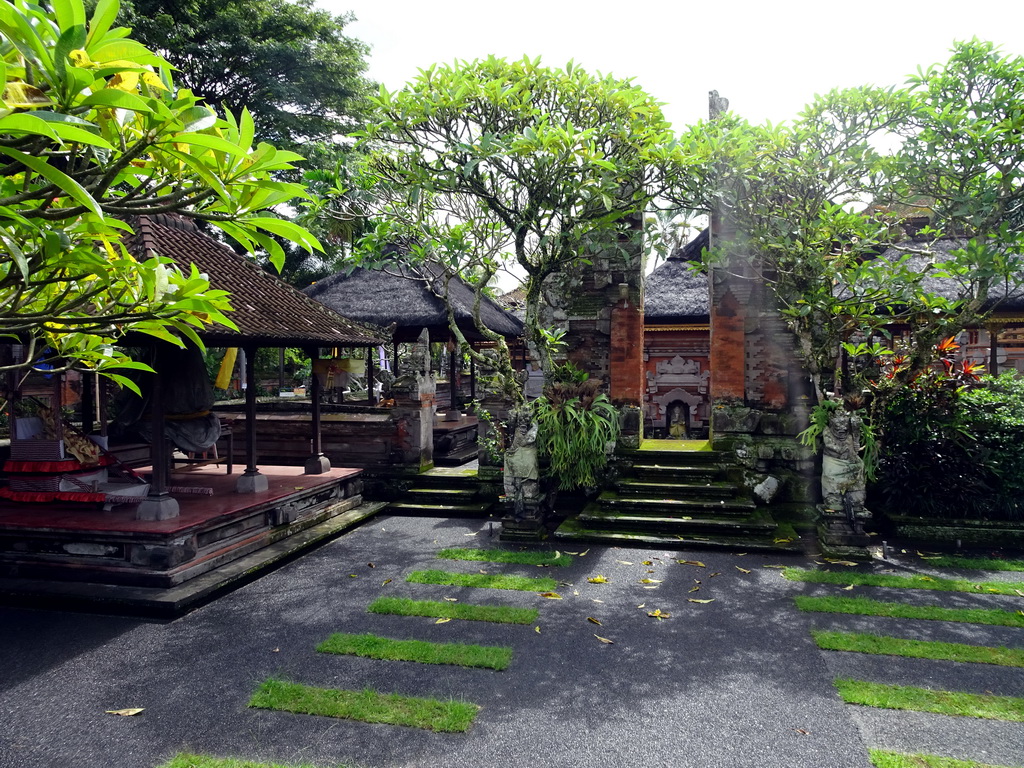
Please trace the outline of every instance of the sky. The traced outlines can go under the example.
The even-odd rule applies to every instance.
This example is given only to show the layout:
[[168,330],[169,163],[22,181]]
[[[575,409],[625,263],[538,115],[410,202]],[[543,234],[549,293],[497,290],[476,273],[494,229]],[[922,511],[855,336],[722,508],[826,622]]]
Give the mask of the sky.
[[316,0],[317,5],[337,14],[352,12],[358,19],[347,28],[348,33],[371,46],[368,76],[395,91],[417,75],[418,68],[494,54],[512,59],[540,56],[545,65],[562,67],[571,59],[588,70],[630,78],[663,103],[666,115],[678,129],[707,116],[708,91],[714,89],[730,100],[730,108],[753,123],[791,121],[816,93],[862,84],[901,85],[918,67],[945,61],[953,41],[976,37],[996,43],[1007,54],[1024,55],[1024,1],[992,0],[909,2],[905,0],[860,0],[854,4],[816,0],[734,0],[617,2],[562,0]]

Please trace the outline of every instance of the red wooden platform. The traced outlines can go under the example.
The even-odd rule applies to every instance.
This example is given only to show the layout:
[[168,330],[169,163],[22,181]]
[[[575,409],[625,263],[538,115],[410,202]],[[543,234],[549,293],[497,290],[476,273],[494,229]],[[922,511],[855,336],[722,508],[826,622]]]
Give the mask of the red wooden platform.
[[259,469],[268,478],[268,491],[254,494],[238,494],[234,486],[244,468],[237,466],[230,476],[223,468],[211,465],[172,474],[169,485],[213,488],[213,495],[173,494],[180,506],[180,516],[162,521],[137,521],[135,507],[120,506],[106,512],[97,504],[44,504],[0,503],[0,576],[156,587],[172,587],[269,546],[362,505],[360,469],[335,468],[321,475],[305,475],[301,467],[266,466]]

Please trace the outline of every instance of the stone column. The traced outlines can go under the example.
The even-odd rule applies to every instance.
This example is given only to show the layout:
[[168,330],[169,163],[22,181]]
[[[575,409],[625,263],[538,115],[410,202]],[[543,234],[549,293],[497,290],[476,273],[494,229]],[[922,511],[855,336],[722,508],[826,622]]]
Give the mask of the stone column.
[[322,389],[318,372],[316,370],[316,365],[319,355],[319,350],[314,348],[307,351],[311,360],[311,441],[311,455],[304,465],[304,474],[323,474],[329,471],[331,467],[330,460],[323,454],[322,447],[321,414],[321,397]]
[[172,497],[167,490],[169,454],[167,441],[164,434],[165,415],[160,370],[153,375],[150,399],[151,421],[151,446],[152,480],[147,498],[140,503],[136,512],[137,519],[149,521],[170,519],[179,516],[180,512],[178,501]]

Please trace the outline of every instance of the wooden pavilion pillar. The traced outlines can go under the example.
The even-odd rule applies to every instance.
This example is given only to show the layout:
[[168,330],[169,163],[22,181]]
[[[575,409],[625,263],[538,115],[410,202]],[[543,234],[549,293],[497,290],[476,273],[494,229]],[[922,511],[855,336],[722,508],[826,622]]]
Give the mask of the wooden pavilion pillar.
[[998,349],[998,338],[999,334],[1003,329],[1003,324],[995,322],[986,323],[986,329],[989,335],[989,352],[988,373],[995,376],[999,374]]
[[377,405],[377,400],[374,388],[375,378],[375,366],[376,362],[373,356],[378,352],[378,348],[374,347],[368,347],[366,354],[366,373],[367,397],[369,405]]
[[236,492],[241,493],[257,493],[267,491],[269,486],[267,478],[259,472],[256,463],[257,459],[256,442],[256,378],[255,369],[256,345],[248,345],[244,347],[246,362],[245,376],[246,384],[246,413],[247,465],[245,470],[236,483]]
[[452,338],[448,343],[449,361],[449,369],[450,409],[458,410],[457,398],[458,394],[457,380],[456,376],[457,372],[456,357],[456,353],[458,346]]
[[164,434],[165,415],[162,388],[162,374],[158,369],[153,376],[150,398],[151,426],[151,453],[152,475],[151,484],[148,496],[139,506],[136,515],[137,519],[150,521],[170,519],[180,515],[179,503],[168,493],[168,469],[170,457],[167,440]]
[[311,368],[312,372],[310,384],[311,404],[311,440],[312,450],[310,458],[305,462],[304,469],[305,474],[324,474],[331,469],[330,460],[322,453],[321,410],[321,385],[319,375],[316,370],[316,366],[319,356],[319,350],[311,347],[307,352],[311,360]]

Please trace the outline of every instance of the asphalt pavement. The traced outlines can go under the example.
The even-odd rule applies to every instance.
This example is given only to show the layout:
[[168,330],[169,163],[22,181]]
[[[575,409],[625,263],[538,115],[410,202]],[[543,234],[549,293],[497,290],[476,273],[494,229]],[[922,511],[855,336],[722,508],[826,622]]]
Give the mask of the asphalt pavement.
[[[1024,725],[843,705],[832,683],[837,676],[1024,696],[1022,670],[818,651],[809,632],[815,626],[933,639],[1024,647],[1024,629],[800,613],[791,600],[796,594],[849,594],[838,587],[790,582],[774,566],[811,566],[807,557],[577,546],[572,566],[555,568],[435,559],[442,547],[520,547],[499,542],[487,522],[379,517],[313,552],[177,620],[163,623],[107,616],[0,607],[0,768],[155,768],[180,751],[315,766],[470,768],[669,766],[679,768],[869,768],[869,746],[969,757],[1007,765],[1024,765]],[[465,734],[440,734],[402,727],[251,709],[246,704],[259,682],[273,676],[317,686],[463,699],[482,706],[476,721]],[[314,647],[333,632],[370,632],[388,637],[512,646],[514,662],[503,672],[317,654]],[[539,619],[529,626],[369,614],[365,608],[381,595],[539,608]],[[409,584],[404,579],[411,571],[426,568],[555,578],[559,600],[528,592]],[[851,594],[954,606],[1024,606],[1023,598],[858,588]],[[105,713],[126,707],[144,710],[131,718]]]

